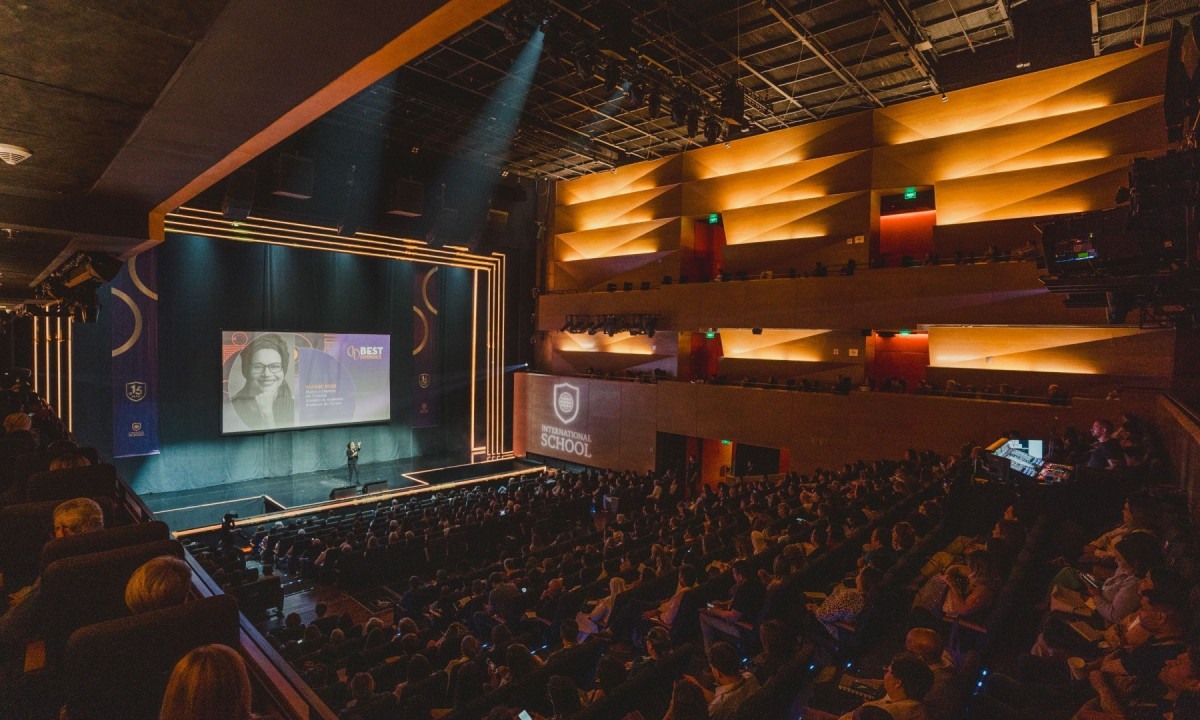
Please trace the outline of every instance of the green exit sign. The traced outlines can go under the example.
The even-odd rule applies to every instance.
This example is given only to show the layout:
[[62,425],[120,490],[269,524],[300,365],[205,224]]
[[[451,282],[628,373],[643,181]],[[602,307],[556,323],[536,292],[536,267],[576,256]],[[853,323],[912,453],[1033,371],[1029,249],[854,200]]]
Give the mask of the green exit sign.
[[908,187],[904,189],[903,196],[905,200],[916,200],[918,192],[916,187]]
[[717,333],[713,332],[706,332],[705,335],[706,339],[715,339]]
[[730,445],[731,441],[727,439],[722,439],[721,442],[722,445]]
[[708,217],[708,223],[714,225],[720,223],[721,218],[719,213],[711,213]]

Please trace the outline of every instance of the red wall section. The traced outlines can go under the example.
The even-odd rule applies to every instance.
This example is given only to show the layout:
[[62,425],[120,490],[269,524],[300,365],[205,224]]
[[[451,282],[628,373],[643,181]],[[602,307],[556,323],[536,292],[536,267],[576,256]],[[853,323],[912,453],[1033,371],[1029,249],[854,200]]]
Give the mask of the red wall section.
[[925,377],[929,361],[928,335],[923,333],[906,336],[881,337],[875,334],[871,339],[874,344],[874,353],[866,371],[877,387],[890,378],[901,378],[906,382],[908,391],[912,392]]
[[934,249],[933,230],[936,218],[936,210],[924,211],[880,216],[880,232],[879,252],[889,266],[899,266],[903,256],[907,255],[920,261]]

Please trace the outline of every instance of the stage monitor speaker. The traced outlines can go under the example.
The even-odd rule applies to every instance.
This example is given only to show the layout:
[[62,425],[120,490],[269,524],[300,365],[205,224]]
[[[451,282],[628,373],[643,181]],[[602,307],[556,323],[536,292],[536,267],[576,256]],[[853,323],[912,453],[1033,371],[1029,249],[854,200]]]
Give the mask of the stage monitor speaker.
[[353,497],[359,494],[359,486],[355,485],[350,485],[337,488],[330,491],[329,498],[331,500],[338,500]]
[[222,203],[222,216],[227,219],[236,220],[243,220],[247,219],[252,209],[256,183],[256,171],[249,168],[242,168],[231,175],[226,182],[225,194]]
[[393,186],[385,212],[389,214],[408,217],[418,217],[423,214],[424,206],[424,185],[418,181],[403,179],[398,179]]
[[273,191],[273,195],[303,200],[308,200],[312,198],[315,178],[315,164],[313,160],[298,155],[288,154],[281,154],[277,160]]
[[367,483],[362,486],[361,491],[362,495],[366,495],[384,492],[388,490],[388,480],[380,480]]

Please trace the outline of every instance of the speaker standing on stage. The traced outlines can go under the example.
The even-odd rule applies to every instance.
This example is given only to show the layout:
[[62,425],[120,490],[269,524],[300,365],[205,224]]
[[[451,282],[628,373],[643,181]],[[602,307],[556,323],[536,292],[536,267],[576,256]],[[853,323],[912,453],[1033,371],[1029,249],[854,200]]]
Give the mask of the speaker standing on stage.
[[349,442],[347,447],[346,454],[347,459],[348,481],[356,485],[359,485],[358,474],[358,458],[362,443]]

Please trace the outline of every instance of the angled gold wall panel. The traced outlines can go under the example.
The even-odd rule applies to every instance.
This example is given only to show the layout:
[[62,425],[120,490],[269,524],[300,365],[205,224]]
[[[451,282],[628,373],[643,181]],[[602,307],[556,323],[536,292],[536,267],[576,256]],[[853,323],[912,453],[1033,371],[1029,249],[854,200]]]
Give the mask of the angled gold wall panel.
[[560,181],[556,187],[556,203],[560,206],[567,206],[651,189],[680,182],[683,162],[680,154],[663,158],[624,166],[609,172],[596,173],[565,181]]
[[727,145],[717,144],[688,151],[682,154],[683,164],[682,172],[684,181],[694,181],[788,165],[812,159],[851,152],[869,147],[871,142],[871,116],[868,112],[808,124],[732,141]]
[[975,131],[1061,115],[1065,115],[1162,94],[1165,80],[1166,56],[1164,42],[1147,47],[1109,55],[949,93],[947,103],[934,96],[871,111],[874,115],[874,146],[887,146]]

